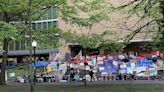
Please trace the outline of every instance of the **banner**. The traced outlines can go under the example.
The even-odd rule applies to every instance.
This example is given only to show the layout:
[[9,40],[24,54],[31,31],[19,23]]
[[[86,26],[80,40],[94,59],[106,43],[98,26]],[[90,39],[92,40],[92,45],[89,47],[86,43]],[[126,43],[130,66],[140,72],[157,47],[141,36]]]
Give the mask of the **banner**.
[[157,70],[154,68],[149,68],[149,75],[152,76],[156,76],[157,74]]

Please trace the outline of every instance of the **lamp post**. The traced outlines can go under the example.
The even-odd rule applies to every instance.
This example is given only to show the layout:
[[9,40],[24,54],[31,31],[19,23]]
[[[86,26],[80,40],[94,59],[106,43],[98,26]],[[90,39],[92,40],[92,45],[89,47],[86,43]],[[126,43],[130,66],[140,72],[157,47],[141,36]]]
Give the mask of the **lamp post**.
[[[54,33],[54,36],[58,39],[60,35],[59,33]],[[56,46],[58,50],[59,49],[58,46],[59,48],[58,42]]]
[[55,38],[56,37],[59,37],[61,35],[58,33],[54,33]]
[[34,84],[36,84],[36,63],[35,65],[36,60],[35,51],[37,44],[37,43],[34,39],[32,42],[32,46],[34,49],[34,72],[33,76],[34,80],[33,78]]

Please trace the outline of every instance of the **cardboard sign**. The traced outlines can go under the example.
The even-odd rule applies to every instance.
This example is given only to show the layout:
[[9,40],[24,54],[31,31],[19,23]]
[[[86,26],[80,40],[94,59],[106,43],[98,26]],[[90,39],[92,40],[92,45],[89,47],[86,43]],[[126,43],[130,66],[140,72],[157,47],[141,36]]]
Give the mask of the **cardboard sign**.
[[90,70],[90,66],[86,66],[85,70]]
[[129,74],[133,74],[133,70],[134,72],[133,68],[127,68],[127,73]]
[[118,66],[118,62],[117,61],[113,61],[113,65],[116,66]]
[[131,63],[131,67],[135,67],[135,63]]
[[103,64],[105,62],[101,61],[98,61],[98,64]]
[[124,65],[120,65],[120,68],[124,68]]
[[10,77],[15,77],[15,73],[10,73]]
[[139,73],[143,71],[146,71],[146,67],[136,67],[136,72]]
[[121,75],[122,74],[126,73],[126,70],[120,70]]
[[127,68],[126,64],[122,64],[121,66],[120,64],[120,68],[125,69],[123,68]]
[[150,76],[156,76],[157,74],[157,70],[154,68],[149,68],[149,72]]
[[136,75],[140,77],[144,76],[144,73],[140,73],[138,74]]
[[99,67],[99,71],[100,69],[101,71],[105,69],[104,67]]

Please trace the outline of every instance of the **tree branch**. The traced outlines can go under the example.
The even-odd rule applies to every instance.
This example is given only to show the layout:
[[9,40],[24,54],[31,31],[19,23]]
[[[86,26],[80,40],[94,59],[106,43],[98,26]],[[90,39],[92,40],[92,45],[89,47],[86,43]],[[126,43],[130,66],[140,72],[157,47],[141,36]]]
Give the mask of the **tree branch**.
[[134,0],[124,5],[120,6],[114,9],[122,9],[134,4],[135,3],[141,0]]
[[144,28],[153,23],[154,25],[154,21],[156,24],[156,20],[153,20],[151,21],[139,28],[138,28],[131,33],[132,34],[127,35],[127,39],[125,39],[124,44],[128,44],[131,39]]

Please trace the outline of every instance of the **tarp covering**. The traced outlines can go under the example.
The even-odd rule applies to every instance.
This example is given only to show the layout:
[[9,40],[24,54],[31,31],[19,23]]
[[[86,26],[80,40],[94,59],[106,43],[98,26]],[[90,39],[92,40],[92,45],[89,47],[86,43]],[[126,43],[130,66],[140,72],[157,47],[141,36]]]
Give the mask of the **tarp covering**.
[[37,61],[34,63],[32,63],[32,67],[44,67],[48,65],[50,63],[46,61]]

